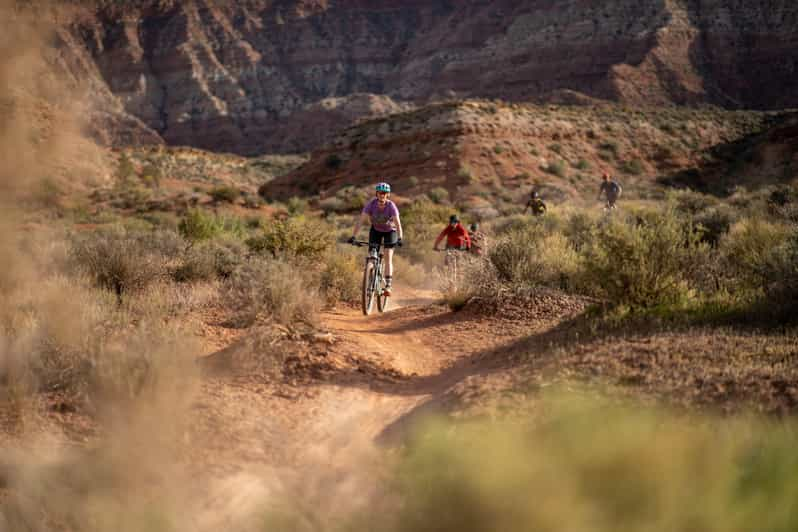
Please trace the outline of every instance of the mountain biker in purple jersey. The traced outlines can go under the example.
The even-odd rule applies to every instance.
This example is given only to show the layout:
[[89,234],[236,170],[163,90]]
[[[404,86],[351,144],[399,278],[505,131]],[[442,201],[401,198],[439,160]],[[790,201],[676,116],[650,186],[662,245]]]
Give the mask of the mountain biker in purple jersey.
[[403,233],[398,208],[389,198],[391,190],[389,183],[380,182],[375,186],[375,198],[368,202],[356,220],[352,235],[348,242],[354,243],[362,224],[367,223],[371,224],[369,235],[369,246],[380,244],[385,249],[386,267],[384,276],[386,284],[384,291],[385,295],[391,296],[393,267],[392,260],[395,246],[401,247]]

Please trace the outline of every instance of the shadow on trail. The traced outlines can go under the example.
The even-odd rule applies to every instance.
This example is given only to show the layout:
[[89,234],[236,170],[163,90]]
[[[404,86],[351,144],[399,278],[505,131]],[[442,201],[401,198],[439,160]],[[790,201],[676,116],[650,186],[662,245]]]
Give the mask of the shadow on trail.
[[[560,321],[555,321],[540,325],[540,329],[528,335],[514,339],[492,349],[474,352],[458,358],[435,374],[429,375],[404,375],[370,360],[358,360],[357,367],[337,373],[328,382],[341,386],[364,387],[381,394],[405,396],[430,396],[426,400],[386,426],[377,438],[377,443],[388,444],[400,441],[409,428],[428,416],[445,415],[456,408],[460,401],[457,385],[469,379],[522,366],[524,373],[539,371],[550,365],[559,349],[585,339],[584,335],[577,332],[585,328],[586,316],[582,313]],[[432,315],[413,319],[413,315],[403,316],[400,324],[384,324],[377,318],[367,332],[375,334],[387,334],[445,326],[455,323],[461,324],[489,318],[477,312],[437,312]]]

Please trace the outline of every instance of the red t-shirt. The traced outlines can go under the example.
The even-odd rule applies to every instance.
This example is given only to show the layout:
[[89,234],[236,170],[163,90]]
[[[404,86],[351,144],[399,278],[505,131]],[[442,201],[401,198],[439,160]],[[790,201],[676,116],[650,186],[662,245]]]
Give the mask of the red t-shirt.
[[458,222],[455,226],[447,225],[437,238],[435,244],[436,248],[445,235],[447,239],[447,247],[454,248],[470,248],[471,244],[468,232],[463,225]]

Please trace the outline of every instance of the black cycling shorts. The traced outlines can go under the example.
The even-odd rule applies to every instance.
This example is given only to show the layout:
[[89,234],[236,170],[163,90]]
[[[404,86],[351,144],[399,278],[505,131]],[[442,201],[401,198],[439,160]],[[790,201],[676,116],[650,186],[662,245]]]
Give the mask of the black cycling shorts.
[[386,248],[393,248],[396,246],[398,239],[398,235],[397,231],[383,232],[377,230],[372,226],[369,233],[369,245],[372,246],[380,245]]

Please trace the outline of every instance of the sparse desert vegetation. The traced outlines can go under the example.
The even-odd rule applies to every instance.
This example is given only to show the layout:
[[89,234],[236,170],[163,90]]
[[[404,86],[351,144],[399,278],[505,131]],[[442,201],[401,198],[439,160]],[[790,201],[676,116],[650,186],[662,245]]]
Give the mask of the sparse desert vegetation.
[[[0,149],[14,156],[0,170],[0,298],[0,530],[390,530],[709,530],[796,530],[795,416],[798,409],[798,192],[786,114],[677,108],[642,109],[609,104],[575,107],[449,98],[420,109],[364,121],[310,156],[273,155],[246,158],[186,148],[148,147],[73,151],[70,109],[49,105],[34,42],[16,53],[1,36],[0,78],[18,80],[22,89],[0,94]],[[392,182],[404,229],[404,246],[396,251],[393,294],[387,312],[363,316],[358,307],[366,250],[344,244],[361,207],[371,197],[374,177]],[[481,226],[481,255],[461,253],[456,274],[431,246],[453,212]],[[618,210],[604,212],[594,200],[597,182],[588,174],[606,169],[625,182]],[[533,186],[550,205],[540,218],[520,214]],[[30,121],[16,119],[31,108],[46,110]],[[295,24],[294,14],[285,13],[275,25]],[[12,40],[28,41],[21,23]]]

